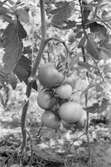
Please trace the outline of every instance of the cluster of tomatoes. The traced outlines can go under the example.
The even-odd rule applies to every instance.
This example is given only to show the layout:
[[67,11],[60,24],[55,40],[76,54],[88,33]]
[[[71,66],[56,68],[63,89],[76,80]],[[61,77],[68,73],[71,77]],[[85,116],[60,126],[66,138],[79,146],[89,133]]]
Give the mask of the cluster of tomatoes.
[[41,121],[43,125],[48,127],[49,128],[58,129],[62,123],[64,127],[78,122],[83,125],[86,118],[86,113],[83,109],[81,105],[71,100],[73,90],[72,85],[72,83],[70,77],[65,77],[64,74],[57,69],[55,64],[51,63],[48,63],[41,65],[39,69],[38,78],[40,82],[43,87],[43,89],[39,91],[37,99],[38,106],[45,110],[44,111],[43,115],[42,113]]

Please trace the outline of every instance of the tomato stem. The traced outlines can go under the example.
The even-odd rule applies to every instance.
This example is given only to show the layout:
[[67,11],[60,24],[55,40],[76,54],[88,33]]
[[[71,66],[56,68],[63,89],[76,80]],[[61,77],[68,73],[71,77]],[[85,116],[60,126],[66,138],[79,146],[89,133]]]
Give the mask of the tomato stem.
[[[44,0],[40,0],[40,4],[41,18],[41,31],[42,37],[40,46],[38,55],[35,61],[34,65],[32,69],[31,76],[33,78],[35,75],[41,59],[42,58],[42,54],[45,46],[45,13],[44,4]],[[21,121],[21,127],[22,135],[23,139],[21,149],[21,153],[22,155],[26,146],[26,124],[25,126],[27,112],[29,104],[29,99],[25,102],[22,112]],[[32,86],[33,80],[30,81],[32,82],[28,82],[27,88],[26,91],[26,96],[29,98],[31,93]]]

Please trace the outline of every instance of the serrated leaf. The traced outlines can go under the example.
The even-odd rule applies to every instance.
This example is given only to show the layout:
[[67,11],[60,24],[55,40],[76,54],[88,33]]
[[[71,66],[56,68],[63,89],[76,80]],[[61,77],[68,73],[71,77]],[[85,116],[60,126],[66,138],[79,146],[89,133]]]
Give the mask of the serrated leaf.
[[102,25],[96,22],[91,22],[93,23],[90,23],[86,26],[90,28],[91,32],[93,32],[94,33],[99,31],[105,35],[106,35],[107,31],[107,29]]
[[5,14],[3,15],[2,16],[3,20],[9,23],[13,23],[12,17],[6,14]]
[[[22,56],[20,60],[18,62],[14,70],[14,72],[17,76],[20,81],[24,81],[27,85],[28,81],[28,77],[30,76],[31,70],[31,59],[30,61],[27,57],[23,56]],[[32,86],[36,91],[37,89],[37,85],[36,81],[34,81]]]
[[100,60],[100,53],[98,49],[97,44],[96,42],[90,39],[87,39],[86,49],[87,51],[94,59],[99,60]]
[[100,113],[106,110],[106,109],[108,105],[108,100],[104,98],[103,98],[101,102],[94,103],[93,105],[88,107],[84,108],[87,112],[92,113]]
[[24,28],[22,24],[21,25],[20,21],[16,22],[19,24],[17,24],[18,28],[18,33],[19,39],[23,39],[27,37],[27,33]]
[[54,14],[51,21],[53,22],[51,23],[55,26],[58,26],[64,24],[65,21],[68,21],[68,18],[72,17],[71,16],[74,4],[72,0],[72,2],[68,2],[64,1],[66,2],[62,2],[62,4],[58,4],[57,9],[51,12],[53,13],[54,13]]
[[9,9],[2,6],[0,6],[0,15],[2,18],[4,20],[10,23],[14,22],[12,21],[12,17],[8,14],[12,14],[14,13],[9,10]]
[[22,43],[18,36],[18,30],[17,25],[18,24],[10,23],[5,30],[3,36],[3,44],[4,52],[5,52],[3,57],[3,61],[4,65],[2,69],[3,72],[7,74],[7,73],[11,73],[16,65],[17,62],[21,56],[22,48]]
[[30,74],[31,70],[31,62],[27,57],[23,56],[22,56],[18,62],[14,70],[14,72],[18,77],[20,81],[28,82],[27,81],[27,80]]
[[95,103],[91,106],[83,109],[90,113],[94,113],[93,114],[98,112],[99,104],[97,103]]
[[29,24],[29,15],[28,11],[24,8],[17,8],[16,11],[17,17],[18,15],[19,20],[27,24],[28,22]]
[[11,12],[10,11],[10,10],[2,6],[0,6],[0,15],[4,15]]

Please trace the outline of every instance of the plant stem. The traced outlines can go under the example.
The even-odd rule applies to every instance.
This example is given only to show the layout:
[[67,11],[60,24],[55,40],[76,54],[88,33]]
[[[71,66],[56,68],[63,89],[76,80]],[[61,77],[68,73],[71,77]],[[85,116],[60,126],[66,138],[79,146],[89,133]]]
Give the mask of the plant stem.
[[[88,155],[89,159],[88,163],[88,167],[91,167],[91,152],[90,147],[89,134],[88,129],[89,131],[89,114],[87,111],[87,116],[86,129],[86,133],[88,145]],[[88,38],[89,40],[87,33],[85,29],[84,21],[83,8],[82,4],[82,0],[79,0],[81,15],[81,20],[82,18],[81,22],[84,35],[88,41]],[[82,49],[83,59],[84,62],[88,62],[87,61],[85,56],[84,47],[80,48]],[[85,107],[87,107],[88,99],[88,92],[86,92],[85,95]],[[88,72],[86,72],[86,78],[88,78]]]
[[[42,57],[42,55],[45,45],[45,15],[44,4],[44,0],[40,0],[40,4],[41,18],[41,31],[42,37],[40,46],[37,58],[36,58],[33,68],[32,67],[31,77],[35,76],[36,74],[37,69],[39,65],[40,61]],[[26,124],[25,126],[27,112],[29,104],[29,99],[25,102],[25,104],[22,111],[21,122],[21,128],[23,140],[22,143],[21,152],[23,153],[26,146]],[[30,81],[32,82],[28,82],[26,93],[27,98],[31,97],[30,96],[32,87],[32,84],[33,80]]]
[[36,59],[33,66],[31,75],[31,79],[33,80],[36,74],[36,72],[38,68],[40,61],[42,57],[42,54],[46,44],[45,43],[46,29],[45,16],[44,1],[45,0],[40,0],[40,4],[41,18],[41,33],[42,37],[41,40],[40,47],[37,58]]

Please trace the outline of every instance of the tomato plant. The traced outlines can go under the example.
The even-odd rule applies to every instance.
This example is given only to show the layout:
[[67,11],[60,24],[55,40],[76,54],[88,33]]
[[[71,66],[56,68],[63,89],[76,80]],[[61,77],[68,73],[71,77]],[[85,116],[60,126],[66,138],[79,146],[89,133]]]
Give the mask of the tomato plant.
[[[9,0],[0,2],[0,18],[1,22],[0,35],[0,82],[0,96],[6,85],[11,85],[16,92],[17,83],[24,82],[26,85],[26,95],[22,112],[21,121],[21,130],[23,139],[22,146],[22,154],[26,145],[26,118],[32,90],[33,88],[37,97],[37,102],[40,108],[44,109],[45,111],[41,119],[43,124],[48,127],[58,129],[60,123],[64,121],[64,126],[66,129],[70,128],[70,125],[78,123],[82,126],[86,133],[88,145],[89,143],[89,133],[91,114],[95,114],[99,115],[105,112],[110,105],[111,95],[111,37],[110,33],[111,29],[110,21],[111,13],[110,6],[111,8],[111,3],[109,0],[105,1],[93,0],[77,0],[73,1],[63,0],[51,0],[44,1],[42,0],[34,2],[30,1],[26,3],[26,1],[17,1]],[[1,98],[1,102],[3,105],[3,98]],[[8,107],[4,105],[6,109]]]

